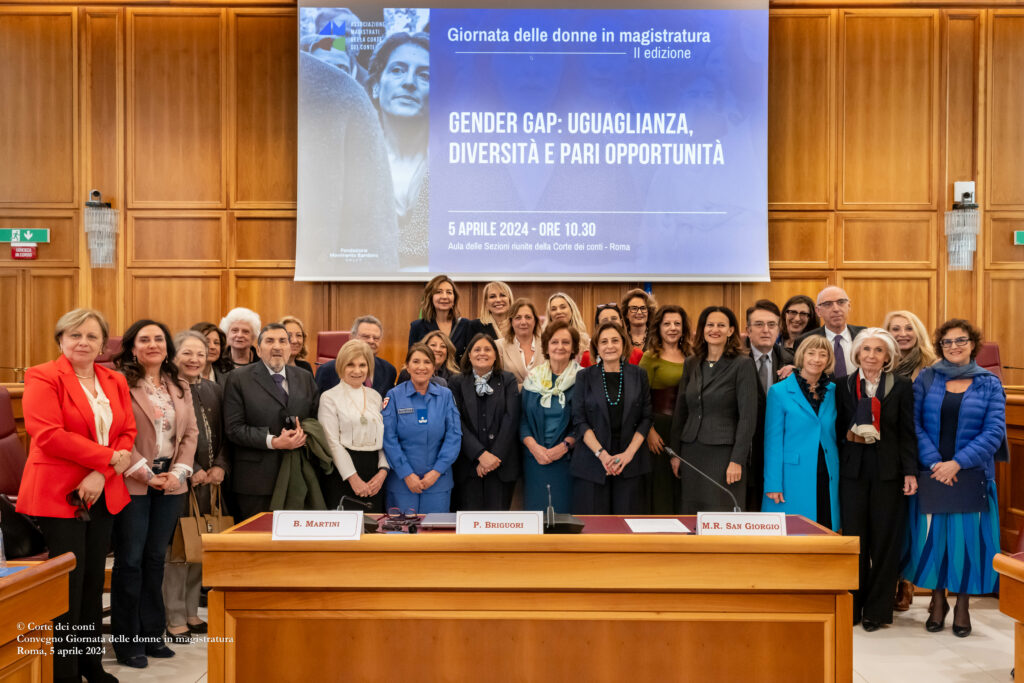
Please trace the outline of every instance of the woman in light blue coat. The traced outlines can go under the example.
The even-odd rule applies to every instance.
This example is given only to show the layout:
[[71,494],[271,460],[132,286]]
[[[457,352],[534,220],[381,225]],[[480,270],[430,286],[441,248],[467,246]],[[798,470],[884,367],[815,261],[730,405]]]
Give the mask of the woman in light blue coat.
[[835,386],[831,380],[834,358],[832,347],[824,336],[807,337],[800,345],[795,356],[796,371],[784,380],[773,385],[768,392],[764,442],[765,480],[762,510],[799,514],[836,531],[840,527],[838,457],[835,430],[836,417]]

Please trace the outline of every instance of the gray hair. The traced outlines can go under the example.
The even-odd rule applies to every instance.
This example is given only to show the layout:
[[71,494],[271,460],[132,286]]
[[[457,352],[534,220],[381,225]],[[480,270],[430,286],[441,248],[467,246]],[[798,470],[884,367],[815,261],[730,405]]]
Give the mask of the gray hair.
[[383,326],[380,320],[376,317],[372,315],[364,315],[356,318],[353,323],[351,330],[352,337],[356,336],[359,325],[365,323],[376,325],[380,330],[383,335]]
[[270,323],[260,330],[258,336],[257,341],[257,345],[260,346],[263,338],[266,332],[273,330],[280,330],[284,331],[287,336],[287,329],[284,324],[278,323]]
[[180,350],[184,342],[189,339],[194,339],[201,342],[208,353],[209,353],[209,341],[206,336],[194,330],[184,330],[175,335],[173,342],[173,344],[176,350]]
[[233,322],[245,322],[251,327],[253,336],[258,334],[262,327],[259,315],[250,309],[242,307],[236,307],[228,312],[220,322],[220,328],[227,335]]
[[879,340],[886,346],[889,356],[883,370],[889,372],[895,368],[899,360],[900,356],[897,343],[891,334],[887,330],[877,327],[868,327],[861,331],[856,337],[853,342],[851,350],[851,361],[853,366],[859,368],[859,354],[863,346],[868,339],[874,338]]

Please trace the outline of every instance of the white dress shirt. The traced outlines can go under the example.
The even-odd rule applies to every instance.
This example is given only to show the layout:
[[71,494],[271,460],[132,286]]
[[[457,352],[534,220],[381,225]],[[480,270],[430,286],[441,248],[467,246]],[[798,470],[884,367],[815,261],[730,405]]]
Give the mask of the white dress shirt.
[[321,394],[318,416],[331,449],[332,457],[342,479],[346,480],[357,472],[348,450],[363,451],[378,451],[378,468],[389,468],[382,448],[384,427],[381,411],[382,399],[376,391],[364,386],[353,388],[343,380],[338,385]]

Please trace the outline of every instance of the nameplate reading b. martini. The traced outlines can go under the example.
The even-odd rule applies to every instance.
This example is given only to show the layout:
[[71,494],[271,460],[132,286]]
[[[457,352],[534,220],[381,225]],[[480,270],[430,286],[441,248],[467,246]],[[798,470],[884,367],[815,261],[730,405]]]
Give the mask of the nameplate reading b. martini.
[[273,512],[272,540],[359,540],[363,527],[363,511],[296,511],[280,510]]

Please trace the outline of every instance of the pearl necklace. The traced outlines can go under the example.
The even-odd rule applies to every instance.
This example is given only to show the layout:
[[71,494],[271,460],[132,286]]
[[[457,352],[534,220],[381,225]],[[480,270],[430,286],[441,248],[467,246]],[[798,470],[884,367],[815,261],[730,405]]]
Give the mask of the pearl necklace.
[[616,399],[613,403],[608,393],[606,375],[603,362],[601,362],[602,385],[604,390],[605,396],[609,406],[618,406],[622,399],[622,392],[623,382],[621,374],[618,385],[618,391]]

